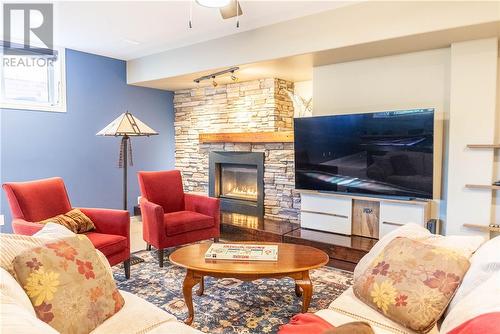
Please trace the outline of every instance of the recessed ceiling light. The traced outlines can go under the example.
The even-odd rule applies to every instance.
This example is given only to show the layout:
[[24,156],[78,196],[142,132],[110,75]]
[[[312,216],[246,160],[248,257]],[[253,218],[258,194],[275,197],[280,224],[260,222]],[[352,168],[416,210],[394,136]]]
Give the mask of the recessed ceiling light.
[[232,1],[230,0],[196,0],[197,3],[202,6],[212,8],[221,8],[227,6]]
[[137,45],[142,44],[139,41],[131,39],[123,39],[123,41],[128,43],[130,44]]

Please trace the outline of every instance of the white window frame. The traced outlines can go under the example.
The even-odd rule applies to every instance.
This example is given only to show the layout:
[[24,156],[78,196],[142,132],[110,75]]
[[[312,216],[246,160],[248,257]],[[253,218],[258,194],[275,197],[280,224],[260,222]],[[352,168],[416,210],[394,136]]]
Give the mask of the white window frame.
[[[59,48],[54,48],[58,53],[57,63],[60,68],[60,84],[58,88],[59,90],[59,100],[57,104],[49,106],[46,104],[42,104],[35,102],[21,102],[23,101],[15,102],[6,102],[0,101],[0,108],[5,109],[14,109],[35,111],[52,112],[67,112],[66,99],[66,74],[65,53],[65,48],[61,48],[57,47]],[[3,78],[0,78],[0,85],[4,84],[3,83]],[[0,69],[2,69],[3,65],[3,59],[0,65]],[[3,58],[3,52],[1,57]],[[0,87],[1,90],[4,87]],[[0,89],[0,94],[2,93]]]

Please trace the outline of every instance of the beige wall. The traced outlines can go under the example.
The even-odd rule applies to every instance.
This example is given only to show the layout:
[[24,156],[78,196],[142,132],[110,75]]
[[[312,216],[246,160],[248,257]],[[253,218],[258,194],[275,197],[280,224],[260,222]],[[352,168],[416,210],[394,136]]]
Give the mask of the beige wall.
[[[495,143],[500,143],[500,56],[498,59],[497,73],[498,71],[497,80],[497,98],[495,127]],[[500,193],[498,190],[493,198],[492,221],[496,222],[496,224],[500,224]],[[500,180],[500,150],[496,150],[495,154],[495,158],[494,170],[495,180]]]
[[491,184],[493,177],[493,162],[494,152],[490,149],[466,149],[467,144],[482,143],[486,144],[493,143],[495,135],[495,127],[498,53],[498,39],[484,39],[454,44],[451,46],[450,95],[450,124],[448,134],[449,139],[448,152],[448,167],[447,232],[451,234],[470,234],[478,232],[462,226],[467,223],[486,225],[491,222],[492,198],[492,191],[488,190],[467,189],[464,184]]
[[[336,114],[420,107],[436,107],[439,119],[444,121],[442,194],[433,211],[433,216],[448,221],[447,233],[462,234],[478,232],[462,228],[463,223],[487,224],[490,210],[496,221],[500,220],[500,200],[498,196],[491,199],[491,192],[473,192],[464,188],[465,183],[490,183],[493,169],[500,178],[499,152],[496,153],[496,162],[494,166],[491,152],[477,152],[465,151],[465,145],[469,143],[492,143],[496,131],[496,143],[500,140],[499,130],[500,110],[500,97],[495,98],[494,89],[499,90],[496,81],[492,83],[488,73],[497,73],[497,54],[492,51],[492,45],[496,45],[496,39],[491,39],[456,44],[449,48],[323,66],[314,68],[313,77],[314,115]],[[450,119],[451,98],[454,99],[453,115]],[[490,105],[492,97],[497,102],[495,121],[495,107]],[[452,61],[454,65],[454,75],[450,74]],[[492,53],[495,57],[494,67],[491,61]],[[453,138],[449,138],[451,124]],[[454,194],[450,202],[449,198],[450,191]],[[500,83],[500,72],[497,79]],[[452,172],[451,180],[448,171]],[[471,163],[465,164],[464,159]],[[477,173],[482,174],[477,178]]]
[[315,67],[313,73],[314,114],[319,115],[362,112],[419,107],[434,107],[445,113],[449,99],[449,48],[356,61],[352,62]]
[[[314,115],[322,115],[366,112],[426,107],[432,107],[436,109],[437,118],[436,130],[440,139],[443,128],[443,122],[447,124],[449,109],[449,82],[450,50],[447,48],[386,57],[377,58],[324,66],[314,68],[313,77]],[[438,140],[435,163],[436,167],[435,179],[443,181],[435,184],[435,198],[446,198],[446,174],[441,178],[440,167],[441,159],[440,155],[442,145]],[[445,210],[440,210],[441,201],[437,200],[433,206],[433,216],[444,218]]]

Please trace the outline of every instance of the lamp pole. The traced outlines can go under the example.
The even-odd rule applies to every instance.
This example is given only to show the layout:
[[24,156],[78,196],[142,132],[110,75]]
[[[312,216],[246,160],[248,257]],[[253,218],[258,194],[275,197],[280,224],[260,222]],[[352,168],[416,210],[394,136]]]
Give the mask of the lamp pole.
[[122,147],[123,169],[123,210],[127,210],[127,180],[128,174],[127,176],[128,158],[128,142],[131,138],[127,135],[124,135],[122,139],[123,144]]

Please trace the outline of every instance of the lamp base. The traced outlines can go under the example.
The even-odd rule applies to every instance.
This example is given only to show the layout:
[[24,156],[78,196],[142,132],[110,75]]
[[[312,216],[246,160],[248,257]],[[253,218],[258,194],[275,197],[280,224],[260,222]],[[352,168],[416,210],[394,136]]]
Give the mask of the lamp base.
[[135,265],[140,263],[145,262],[145,260],[137,256],[133,255],[131,255],[130,258],[130,265]]

